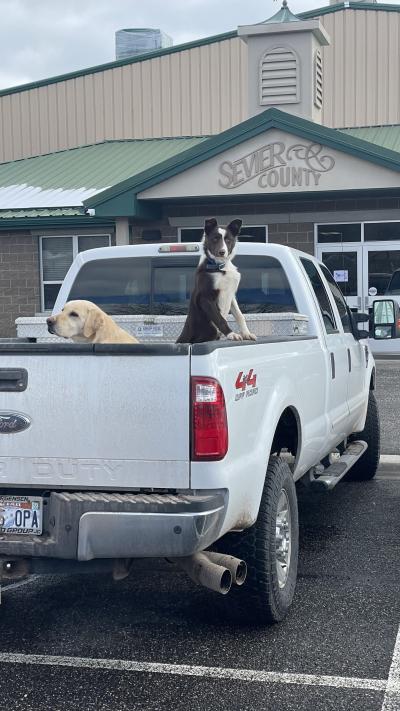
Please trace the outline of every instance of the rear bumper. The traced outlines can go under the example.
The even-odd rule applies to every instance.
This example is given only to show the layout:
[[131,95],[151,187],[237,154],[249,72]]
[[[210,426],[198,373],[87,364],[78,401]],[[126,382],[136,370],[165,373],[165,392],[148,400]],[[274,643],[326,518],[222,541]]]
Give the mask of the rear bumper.
[[0,557],[53,558],[86,561],[98,558],[133,558],[186,556],[205,549],[218,538],[226,513],[228,494],[227,490],[188,491],[184,494],[115,494],[92,492],[52,492],[46,501],[43,536],[0,535]]

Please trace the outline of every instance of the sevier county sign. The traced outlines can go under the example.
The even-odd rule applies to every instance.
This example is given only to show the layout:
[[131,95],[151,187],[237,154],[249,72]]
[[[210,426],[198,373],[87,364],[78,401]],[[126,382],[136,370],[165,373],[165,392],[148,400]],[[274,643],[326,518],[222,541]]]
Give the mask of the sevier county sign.
[[256,181],[259,189],[266,189],[296,187],[310,187],[319,186],[321,178],[324,174],[328,173],[335,167],[335,160],[332,155],[327,154],[322,145],[313,143],[297,143],[287,146],[284,142],[277,141],[267,144],[233,161],[225,160],[218,165],[219,179],[219,185],[226,190],[234,190],[251,181]]

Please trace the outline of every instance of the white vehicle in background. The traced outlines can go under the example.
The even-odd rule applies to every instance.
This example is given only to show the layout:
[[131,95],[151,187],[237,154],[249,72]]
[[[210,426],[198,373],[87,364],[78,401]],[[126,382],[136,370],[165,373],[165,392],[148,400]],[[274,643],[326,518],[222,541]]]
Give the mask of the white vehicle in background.
[[[14,579],[33,571],[43,573],[112,570],[116,578],[128,574],[136,559],[165,558],[184,568],[194,580],[225,593],[234,585],[226,605],[244,618],[255,618],[261,623],[282,620],[290,606],[296,585],[298,545],[297,482],[331,490],[345,475],[361,481],[373,478],[379,462],[379,421],[375,397],[375,364],[368,347],[331,275],[314,257],[277,245],[241,244],[235,261],[242,275],[238,300],[248,320],[258,320],[271,333],[255,342],[218,341],[193,345],[157,342],[125,345],[97,345],[60,342],[33,343],[22,340],[0,342],[0,565],[2,578]],[[157,339],[157,317],[172,321],[179,333],[186,311],[194,272],[199,256],[199,245],[173,245],[101,248],[78,255],[66,277],[53,312],[59,311],[68,299],[87,298],[118,318],[140,318],[143,335]],[[217,557],[215,551],[232,556]]]

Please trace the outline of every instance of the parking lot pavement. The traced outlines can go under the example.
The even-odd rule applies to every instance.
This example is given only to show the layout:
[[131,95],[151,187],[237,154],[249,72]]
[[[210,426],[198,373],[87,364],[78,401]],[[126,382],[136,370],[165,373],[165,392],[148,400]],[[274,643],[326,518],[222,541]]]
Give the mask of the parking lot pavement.
[[137,709],[141,711],[172,710],[311,711],[398,711],[400,707],[400,640],[394,653],[400,621],[400,543],[400,478],[385,478],[384,470],[374,482],[341,484],[330,494],[314,494],[299,490],[301,550],[297,591],[292,609],[285,622],[265,629],[231,623],[224,613],[230,597],[222,598],[195,586],[181,573],[171,575],[159,569],[147,574],[137,572],[121,583],[93,576],[40,577],[4,590],[0,616],[0,687],[1,707],[25,711],[62,711],[78,707],[90,711]]
[[399,416],[400,410],[400,359],[387,360],[377,359],[376,363],[377,371],[377,385],[376,394],[380,412],[381,420],[381,429],[382,451],[387,455],[400,454]]

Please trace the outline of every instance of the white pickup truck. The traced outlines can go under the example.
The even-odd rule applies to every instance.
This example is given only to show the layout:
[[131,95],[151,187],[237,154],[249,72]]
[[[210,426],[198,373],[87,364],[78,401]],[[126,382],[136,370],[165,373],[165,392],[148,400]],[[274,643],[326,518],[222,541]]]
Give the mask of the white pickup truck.
[[[293,335],[270,335],[254,342],[218,341],[192,345],[169,343],[98,345],[63,342],[31,343],[21,339],[0,341],[0,565],[2,580],[29,574],[112,569],[116,578],[128,573],[134,559],[164,558],[185,569],[194,580],[225,593],[232,587],[227,600],[242,618],[256,618],[260,623],[279,621],[285,616],[293,597],[297,575],[298,531],[296,482],[331,489],[348,473],[357,481],[373,478],[379,462],[379,421],[375,397],[375,365],[369,349],[329,271],[312,256],[278,245],[240,244],[235,261],[243,276],[237,298],[247,318],[275,315],[275,323],[292,313]],[[199,244],[98,248],[79,255],[67,274],[53,312],[58,312],[67,300],[81,298],[92,300],[111,314],[141,315],[145,322],[153,314],[185,314],[194,273],[199,257]],[[307,324],[307,333],[298,334],[296,314]]]

